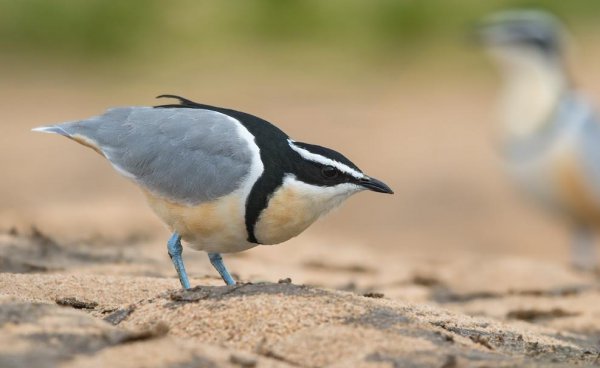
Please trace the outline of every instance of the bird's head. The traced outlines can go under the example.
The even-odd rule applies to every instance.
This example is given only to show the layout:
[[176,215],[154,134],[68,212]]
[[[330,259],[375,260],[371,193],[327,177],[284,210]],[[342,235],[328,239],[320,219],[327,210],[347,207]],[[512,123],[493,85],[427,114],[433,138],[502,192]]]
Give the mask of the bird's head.
[[289,174],[294,176],[295,180],[314,187],[322,188],[323,193],[327,192],[331,196],[344,198],[359,191],[368,190],[380,193],[394,194],[392,189],[387,185],[381,181],[364,174],[359,168],[342,154],[334,150],[316,145],[293,141],[289,138],[288,143],[293,153],[292,163],[293,169]]
[[475,31],[477,40],[486,48],[495,59],[505,66],[510,67],[517,67],[534,63],[560,64],[562,58],[564,38],[564,32],[561,24],[556,17],[546,12],[538,10],[511,10],[497,13],[487,17],[478,24]]
[[[276,155],[268,154],[263,177],[265,181],[271,180],[277,186],[267,193],[267,206],[262,208],[252,231],[256,240],[262,244],[277,244],[298,235],[320,217],[338,206],[350,196],[364,190],[392,194],[391,188],[382,182],[366,175],[354,164],[343,155],[333,150],[321,146],[298,142],[286,138],[285,147],[274,144],[264,149],[276,147]],[[248,202],[247,210],[255,207],[256,203]],[[250,201],[259,196],[251,196]]]

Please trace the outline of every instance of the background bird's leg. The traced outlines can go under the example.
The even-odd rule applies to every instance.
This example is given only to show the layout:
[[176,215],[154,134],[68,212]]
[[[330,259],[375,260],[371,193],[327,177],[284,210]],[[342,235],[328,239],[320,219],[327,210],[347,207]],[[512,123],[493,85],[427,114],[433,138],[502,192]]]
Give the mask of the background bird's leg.
[[211,263],[218,272],[227,285],[235,285],[236,283],[226,268],[224,264],[220,253],[208,253],[208,256]]
[[573,237],[571,247],[571,261],[573,266],[578,269],[585,271],[593,271],[597,266],[596,252],[593,231],[588,227],[579,225],[574,227],[573,232]]
[[184,289],[189,289],[190,285],[182,258],[182,253],[181,236],[175,231],[167,243],[168,253],[178,274],[181,284]]

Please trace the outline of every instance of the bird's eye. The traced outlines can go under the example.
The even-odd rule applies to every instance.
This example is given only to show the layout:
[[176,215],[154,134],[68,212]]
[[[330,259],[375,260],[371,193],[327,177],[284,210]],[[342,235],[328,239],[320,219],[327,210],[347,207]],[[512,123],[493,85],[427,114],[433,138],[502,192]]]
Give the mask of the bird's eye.
[[324,166],[321,171],[323,177],[329,179],[335,178],[338,176],[338,172],[334,167],[330,166]]

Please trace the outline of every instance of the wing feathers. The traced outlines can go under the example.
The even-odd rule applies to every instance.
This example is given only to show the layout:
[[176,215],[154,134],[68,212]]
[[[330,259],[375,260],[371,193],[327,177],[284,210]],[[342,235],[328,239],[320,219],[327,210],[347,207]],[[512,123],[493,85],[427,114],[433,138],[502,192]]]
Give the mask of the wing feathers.
[[120,173],[134,180],[143,187],[168,199],[181,203],[196,204],[215,199],[233,192],[241,186],[243,181],[249,174],[253,162],[248,140],[242,138],[238,132],[240,122],[219,112],[200,109],[156,109],[148,107],[127,107],[108,110],[105,114],[81,121],[54,126],[40,128],[36,131],[61,134],[90,146],[96,146]]

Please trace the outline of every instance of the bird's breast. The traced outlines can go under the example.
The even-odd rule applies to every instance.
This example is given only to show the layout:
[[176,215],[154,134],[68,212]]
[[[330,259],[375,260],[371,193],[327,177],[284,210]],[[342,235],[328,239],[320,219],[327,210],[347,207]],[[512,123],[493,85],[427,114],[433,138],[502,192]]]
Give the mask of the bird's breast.
[[257,240],[262,244],[278,244],[298,235],[306,229],[321,216],[338,206],[352,194],[356,192],[357,188],[349,184],[342,184],[335,187],[321,187],[308,184],[298,181],[292,177],[287,177],[283,183],[271,196],[266,207],[261,213],[254,227],[254,233]]

